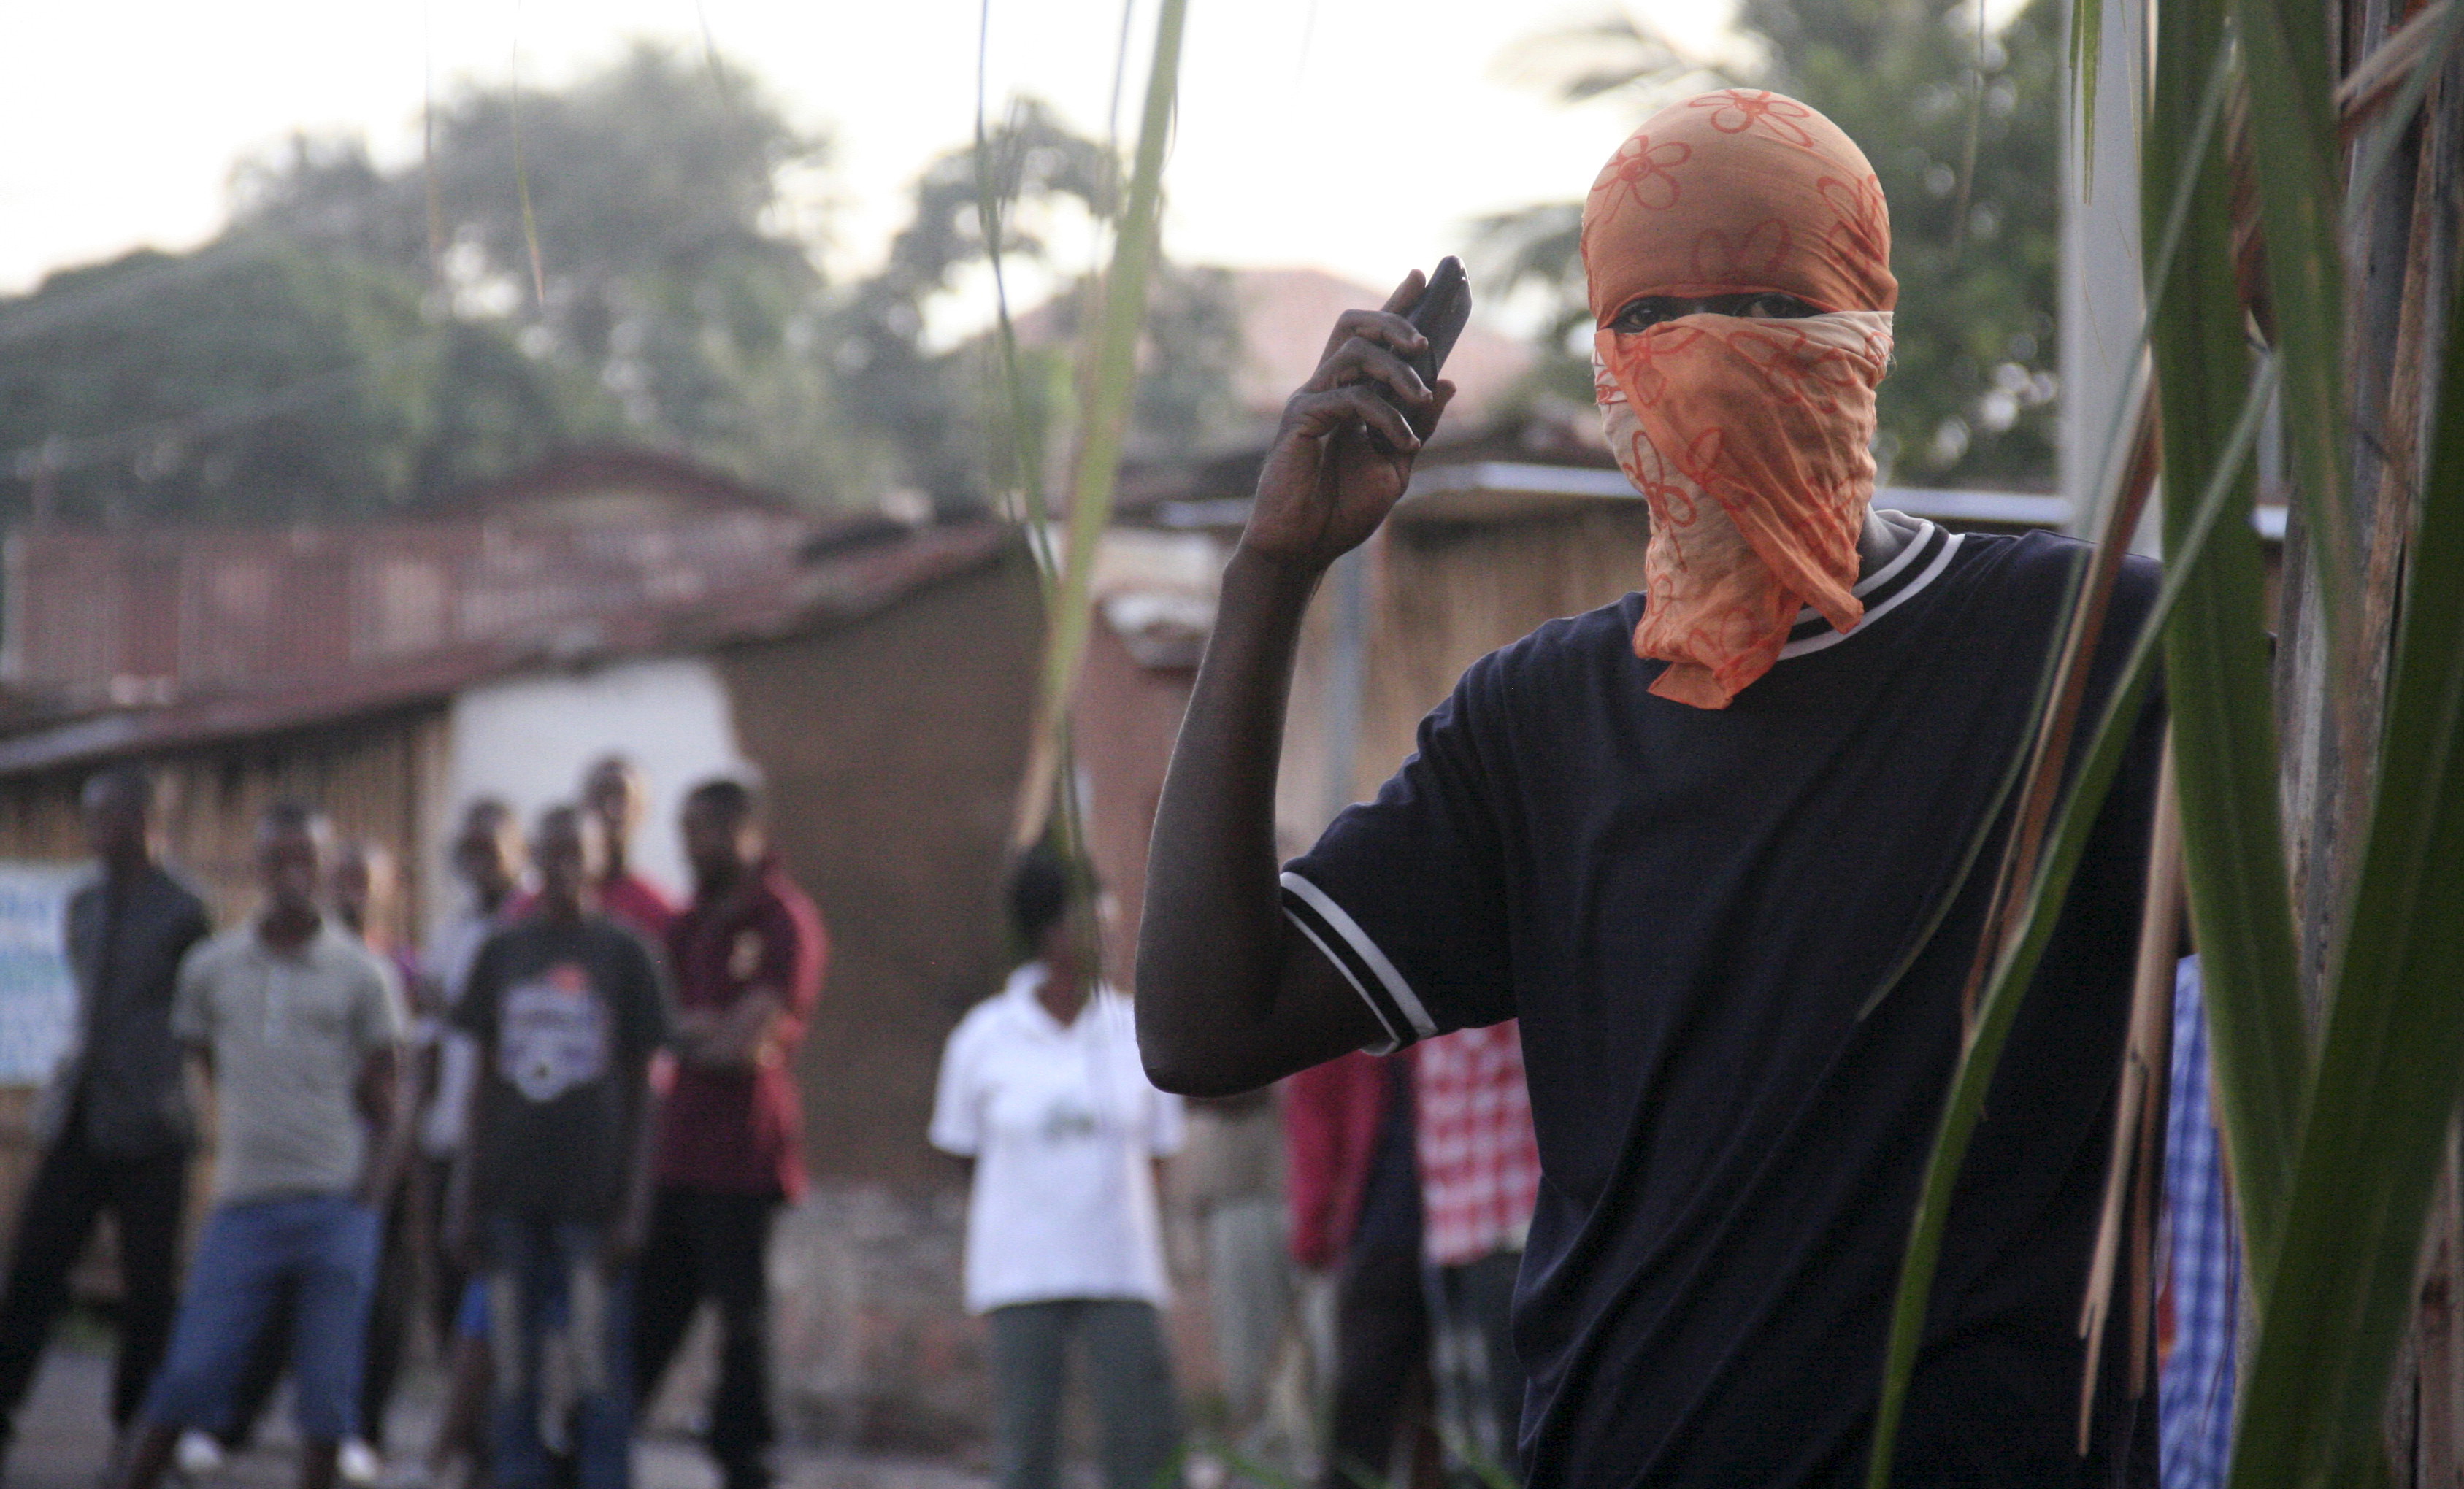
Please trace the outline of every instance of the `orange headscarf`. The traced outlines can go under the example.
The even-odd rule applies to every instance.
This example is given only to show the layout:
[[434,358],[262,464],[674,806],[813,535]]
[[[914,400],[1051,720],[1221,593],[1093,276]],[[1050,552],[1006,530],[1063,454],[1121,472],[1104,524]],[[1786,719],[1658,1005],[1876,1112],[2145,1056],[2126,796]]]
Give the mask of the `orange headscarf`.
[[[1843,631],[1859,624],[1857,542],[1874,485],[1875,390],[1888,362],[1897,284],[1890,273],[1887,209],[1877,179],[1858,146],[1813,108],[1774,93],[1727,89],[1686,99],[1655,115],[1621,145],[1595,181],[1585,207],[1581,243],[1595,321],[1595,391],[1617,460],[1650,505],[1654,527],[1645,564],[1646,610],[1633,640],[1638,656],[1670,661],[1651,691],[1696,707],[1719,709],[1773,665],[1803,603]],[[1630,335],[1608,329],[1617,313],[1639,296],[1702,296],[1746,292],[1784,292],[1822,312],[1797,320],[1688,315]]]

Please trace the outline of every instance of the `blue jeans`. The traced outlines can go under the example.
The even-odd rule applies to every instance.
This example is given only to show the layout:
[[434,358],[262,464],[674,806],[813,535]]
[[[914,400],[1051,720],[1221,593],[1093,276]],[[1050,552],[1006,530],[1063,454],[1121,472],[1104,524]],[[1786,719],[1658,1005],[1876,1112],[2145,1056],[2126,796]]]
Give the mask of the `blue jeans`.
[[[580,1489],[626,1489],[629,1482],[630,1424],[629,1280],[608,1277],[601,1267],[602,1229],[595,1225],[498,1215],[488,1220],[487,1309],[495,1385],[491,1411],[497,1489],[549,1489],[552,1452],[570,1449],[578,1460]],[[570,1400],[552,1398],[543,1388],[551,1378],[545,1367],[551,1347],[559,1350]]]
[[148,1395],[144,1415],[151,1424],[221,1431],[231,1422],[235,1391],[263,1331],[285,1295],[291,1296],[296,1423],[303,1440],[335,1443],[355,1434],[365,1329],[373,1288],[379,1240],[377,1215],[342,1195],[319,1195],[234,1202],[218,1207],[206,1222],[174,1330],[169,1354]]

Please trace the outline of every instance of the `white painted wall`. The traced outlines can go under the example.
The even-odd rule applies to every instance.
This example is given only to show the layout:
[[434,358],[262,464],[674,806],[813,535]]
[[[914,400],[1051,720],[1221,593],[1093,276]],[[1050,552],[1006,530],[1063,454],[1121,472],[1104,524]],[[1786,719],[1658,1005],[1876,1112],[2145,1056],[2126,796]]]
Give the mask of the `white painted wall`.
[[[2072,532],[2084,536],[2090,529],[2104,472],[2117,437],[2126,443],[2131,431],[2125,421],[2116,425],[2138,357],[2138,337],[2144,316],[2141,219],[2138,169],[2140,95],[2145,78],[2145,7],[2137,0],[2103,5],[2093,162],[2086,160],[2079,127],[2076,76],[2064,71],[2063,249],[2059,301],[2062,421],[2059,440],[2061,491],[2071,501]],[[2153,504],[2133,546],[2150,552],[2158,531]]]
[[681,799],[694,784],[716,774],[744,774],[728,694],[714,667],[699,657],[631,661],[576,672],[528,675],[483,684],[456,695],[451,712],[450,756],[441,820],[429,837],[440,859],[431,867],[445,892],[430,898],[430,923],[458,905],[458,890],[440,856],[466,802],[490,794],[510,801],[527,824],[537,810],[577,798],[582,773],[605,754],[621,751],[631,757],[647,777],[650,796],[649,816],[632,849],[633,865],[672,892],[682,892],[690,883],[674,826]]

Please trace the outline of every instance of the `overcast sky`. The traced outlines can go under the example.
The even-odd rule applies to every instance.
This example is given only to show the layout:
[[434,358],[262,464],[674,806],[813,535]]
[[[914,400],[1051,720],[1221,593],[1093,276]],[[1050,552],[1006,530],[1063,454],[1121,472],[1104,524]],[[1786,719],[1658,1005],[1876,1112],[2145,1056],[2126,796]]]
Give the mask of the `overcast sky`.
[[[219,227],[231,162],[297,129],[359,132],[387,161],[411,157],[426,78],[504,80],[519,54],[523,79],[552,84],[614,56],[628,36],[658,35],[698,49],[704,24],[720,51],[755,69],[802,123],[825,128],[835,142],[832,270],[846,274],[874,263],[902,217],[905,186],[926,161],[972,134],[978,0],[0,0],[0,24],[13,60],[0,107],[0,294],[27,290],[48,271],[144,246],[191,247]],[[1318,266],[1376,283],[1462,245],[1464,223],[1481,212],[1577,194],[1633,120],[1630,100],[1558,107],[1500,58],[1536,31],[1606,12],[1603,0],[1191,0],[1179,128],[1168,173],[1167,252],[1181,262]],[[1028,91],[1053,100],[1079,127],[1100,133],[1111,94],[1122,0],[992,0],[992,98]],[[1634,0],[1653,21],[1702,46],[1716,46],[1729,0]],[[1155,0],[1135,0],[1136,42],[1122,128],[1133,133]]]

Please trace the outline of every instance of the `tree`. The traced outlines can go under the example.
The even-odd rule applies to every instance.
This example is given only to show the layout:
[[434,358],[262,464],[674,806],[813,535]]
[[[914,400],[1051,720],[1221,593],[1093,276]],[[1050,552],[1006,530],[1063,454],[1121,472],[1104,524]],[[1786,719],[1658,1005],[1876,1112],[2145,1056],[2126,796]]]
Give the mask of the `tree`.
[[[847,412],[897,449],[909,484],[943,506],[980,507],[995,491],[1018,487],[1018,432],[997,392],[1002,376],[997,339],[990,331],[948,351],[932,351],[926,334],[930,309],[965,273],[988,262],[992,252],[979,207],[989,188],[1001,228],[1000,247],[1005,268],[1053,272],[1047,244],[1059,213],[1073,209],[1103,219],[1117,209],[1121,165],[1110,147],[1073,132],[1045,103],[1024,99],[982,142],[943,154],[917,180],[912,222],[894,240],[884,270],[851,289],[831,321],[834,363],[844,377]],[[1164,265],[1153,288],[1131,437],[1140,445],[1186,449],[1225,432],[1239,416],[1230,377],[1239,358],[1239,326],[1228,274]],[[1067,423],[1074,398],[1072,344],[1091,305],[1093,280],[1084,275],[1063,278],[1049,301],[1021,321],[1019,350],[1029,459],[1051,453],[1051,434]]]
[[[1073,133],[1041,102],[1025,99],[985,137],[980,162],[974,144],[942,154],[916,180],[910,224],[896,235],[881,272],[853,287],[830,321],[833,362],[846,379],[849,417],[895,448],[908,484],[942,506],[979,507],[987,500],[989,477],[1008,460],[981,420],[995,371],[988,346],[935,352],[927,343],[931,303],[950,291],[961,271],[988,260],[992,249],[979,208],[986,187],[1001,206],[1003,261],[1012,267],[1046,259],[1043,226],[1055,208],[1068,202],[1098,217],[1111,212],[1118,189],[1118,163],[1103,145]],[[1051,392],[1057,377],[1066,388],[1066,372],[1042,349],[1030,349],[1030,386],[1039,422],[1048,424],[1067,395]]]
[[[1574,64],[1560,69],[1555,89],[1570,99],[1627,87],[1655,106],[1676,93],[1726,81],[1783,90],[1822,110],[1863,146],[1892,205],[1893,268],[1900,282],[1895,369],[1881,390],[1879,458],[1887,473],[1932,483],[2049,488],[2055,477],[2055,303],[2059,234],[2060,16],[2052,0],[2034,0],[1997,33],[1980,36],[1972,4],[1951,0],[1744,0],[1737,20],[1759,60],[1729,64],[1726,77],[1687,64],[1667,43],[1622,18],[1585,30]],[[1530,288],[1554,301],[1544,386],[1588,400],[1588,318],[1576,246],[1580,204],[1553,203],[1489,219],[1479,227],[1480,252],[1497,284]]]
[[374,514],[462,479],[528,462],[555,444],[611,427],[613,406],[520,353],[502,327],[429,319],[416,280],[356,257],[315,253],[273,238],[234,236],[186,259],[148,251],[51,276],[32,295],[0,306],[0,445],[13,455],[0,471],[0,517],[22,518],[40,501],[60,516],[110,521],[289,520]]
[[149,253],[54,276],[32,296],[0,304],[0,503],[25,510],[39,487],[58,511],[95,515],[293,518],[367,514],[506,471],[577,439],[627,438],[683,449],[746,476],[821,499],[877,489],[859,443],[847,440],[820,343],[828,306],[805,239],[781,223],[780,174],[822,160],[821,142],[795,131],[740,69],[644,45],[563,93],[470,88],[436,111],[428,162],[380,170],[361,141],[295,138],[234,170],[232,223],[218,239],[189,256]]
[[781,175],[826,164],[825,142],[795,128],[749,73],[716,56],[690,57],[656,43],[637,42],[616,63],[560,93],[474,86],[446,102],[430,122],[434,149],[428,163],[388,175],[372,167],[362,144],[298,142],[240,170],[238,223],[384,262],[437,284],[456,316],[518,320],[534,355],[585,371],[619,401],[638,439],[682,448],[743,474],[818,498],[867,487],[862,462],[829,436],[828,383],[815,362],[825,289],[805,237],[782,223]]
[[[815,266],[811,227],[787,222],[782,176],[826,163],[824,142],[798,130],[741,68],[643,44],[561,93],[471,87],[436,109],[427,159],[388,171],[357,140],[296,137],[236,168],[231,228],[194,254],[147,253],[55,276],[32,296],[0,303],[0,517],[29,509],[39,488],[58,513],[100,517],[293,519],[371,514],[517,468],[574,440],[629,439],[673,449],[816,502],[863,504],[902,487],[954,509],[979,509],[1016,483],[1011,442],[985,420],[999,383],[984,341],[940,349],[927,334],[932,312],[987,259],[975,149],[947,153],[916,182],[913,216],[877,274],[833,288]],[[990,186],[1001,208],[1004,261],[1054,273],[1045,246],[1061,212],[1110,215],[1120,186],[1115,155],[1027,100],[986,141]],[[1165,273],[1136,424],[1140,439],[1198,442],[1224,419],[1238,335],[1223,276]],[[1075,366],[1066,343],[1080,285],[1062,274],[1052,339],[1027,349],[1038,431],[1067,424]]]

